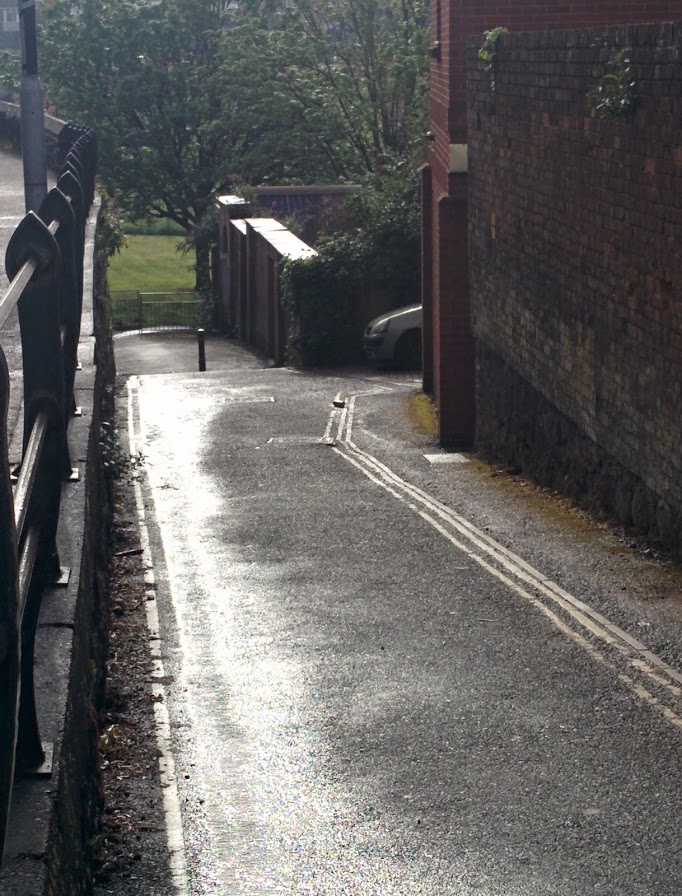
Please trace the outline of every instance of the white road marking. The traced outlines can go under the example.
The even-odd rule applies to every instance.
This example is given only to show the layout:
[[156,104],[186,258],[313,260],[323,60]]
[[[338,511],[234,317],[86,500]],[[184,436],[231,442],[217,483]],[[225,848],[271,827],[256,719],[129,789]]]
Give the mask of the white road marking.
[[438,465],[441,464],[465,464],[470,463],[470,459],[461,453],[452,453],[444,452],[439,454],[425,454],[424,457],[429,463]]
[[[682,730],[682,717],[677,710],[665,705],[645,687],[617,669],[599,649],[569,625],[543,601],[548,601],[563,611],[571,620],[603,644],[615,649],[624,656],[633,671],[642,675],[677,703],[682,695],[682,674],[667,664],[644,645],[590,606],[571,594],[460,515],[419,488],[403,479],[375,457],[359,448],[352,439],[357,393],[350,396],[338,421],[334,451],[358,469],[373,482],[407,505],[459,550],[547,616],[553,624],[618,676],[629,689],[677,728]],[[524,585],[530,586],[538,595],[531,594]],[[331,431],[332,416],[326,428]]]
[[238,403],[247,404],[270,403],[275,403],[275,398],[271,396],[262,398],[243,396],[222,396],[212,400],[217,404],[229,404]]
[[[161,641],[156,596],[156,586],[142,490],[138,478],[133,482],[143,563],[145,567],[146,600],[146,612],[149,635],[149,647],[153,662],[152,682],[157,746],[159,751],[159,772],[162,791],[172,879],[178,896],[188,896],[189,890],[185,847],[175,765],[172,751],[170,722],[164,685],[165,671],[161,655]],[[135,416],[134,412],[139,382],[136,376],[128,379],[128,418],[129,452],[131,456],[137,454],[139,447],[135,431]]]

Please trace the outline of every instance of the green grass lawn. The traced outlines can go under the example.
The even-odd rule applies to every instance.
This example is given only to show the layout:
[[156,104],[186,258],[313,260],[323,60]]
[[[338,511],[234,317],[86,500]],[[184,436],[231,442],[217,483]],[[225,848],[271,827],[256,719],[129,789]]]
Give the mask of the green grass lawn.
[[192,268],[194,261],[194,253],[183,254],[176,250],[180,238],[176,236],[127,235],[127,246],[111,259],[108,271],[108,282],[110,290],[137,290],[143,292],[162,292],[178,290],[193,290],[196,277]]

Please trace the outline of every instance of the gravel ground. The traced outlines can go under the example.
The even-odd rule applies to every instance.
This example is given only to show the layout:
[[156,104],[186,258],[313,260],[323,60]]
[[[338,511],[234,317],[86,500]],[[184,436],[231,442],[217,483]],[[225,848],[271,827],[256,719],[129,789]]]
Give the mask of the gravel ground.
[[101,827],[96,843],[95,896],[134,896],[168,896],[170,878],[158,764],[151,685],[151,665],[146,618],[144,583],[133,492],[130,478],[116,482],[114,552],[112,567],[112,595],[106,705],[100,740],[100,755],[103,804]]

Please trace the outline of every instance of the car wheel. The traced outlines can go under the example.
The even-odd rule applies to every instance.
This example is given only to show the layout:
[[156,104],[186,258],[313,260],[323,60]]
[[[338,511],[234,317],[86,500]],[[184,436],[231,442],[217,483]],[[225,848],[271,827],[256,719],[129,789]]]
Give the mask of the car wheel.
[[422,358],[421,330],[411,330],[404,333],[398,340],[395,347],[394,355],[395,365],[403,369],[416,369],[421,368]]

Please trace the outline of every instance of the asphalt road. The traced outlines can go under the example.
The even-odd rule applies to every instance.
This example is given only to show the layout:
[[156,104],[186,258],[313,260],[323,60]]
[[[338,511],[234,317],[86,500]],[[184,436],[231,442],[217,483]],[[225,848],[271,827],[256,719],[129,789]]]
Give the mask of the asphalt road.
[[154,686],[175,892],[200,896],[338,896],[470,896],[585,896],[677,896],[682,890],[682,842],[679,827],[682,787],[681,581],[679,573],[635,551],[621,538],[526,484],[466,456],[442,453],[412,422],[410,408],[419,383],[412,377],[387,373],[310,374],[246,364],[233,356],[203,374],[176,372],[129,378],[127,392],[131,450],[145,454],[145,470],[138,487],[149,588],[149,620],[157,666]]

